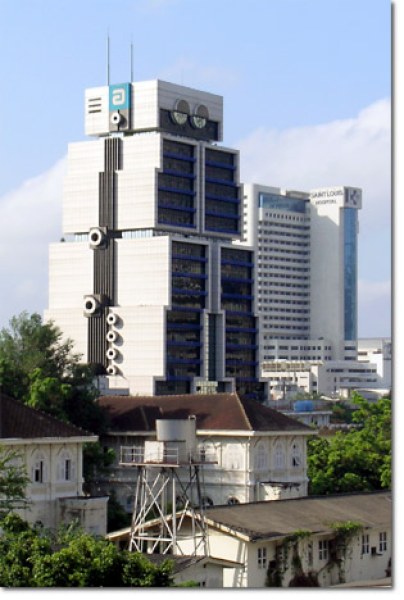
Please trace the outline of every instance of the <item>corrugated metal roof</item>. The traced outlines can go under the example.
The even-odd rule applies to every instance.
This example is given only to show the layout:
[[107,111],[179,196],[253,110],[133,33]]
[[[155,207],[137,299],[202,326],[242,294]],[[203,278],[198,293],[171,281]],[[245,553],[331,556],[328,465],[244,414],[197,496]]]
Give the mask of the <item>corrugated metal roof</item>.
[[240,399],[236,393],[221,393],[217,394],[200,394],[161,396],[103,396],[99,398],[99,405],[108,412],[111,431],[155,431],[155,419],[186,419],[191,415],[196,415],[197,429],[201,430],[276,431],[297,431],[314,433],[312,429],[298,421],[260,403],[252,400]]
[[206,510],[206,518],[211,526],[224,527],[234,532],[243,534],[251,540],[266,539],[290,535],[300,529],[311,531],[312,533],[332,531],[331,523],[351,521],[360,523],[365,527],[387,526],[392,521],[392,492],[380,492],[366,493],[308,497],[295,499],[212,507]]

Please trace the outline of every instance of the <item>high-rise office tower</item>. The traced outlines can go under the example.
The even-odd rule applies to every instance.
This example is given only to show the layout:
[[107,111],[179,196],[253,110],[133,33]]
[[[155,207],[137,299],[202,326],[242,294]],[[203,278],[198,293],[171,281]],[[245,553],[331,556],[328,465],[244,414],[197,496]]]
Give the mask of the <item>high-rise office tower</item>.
[[256,254],[256,281],[257,309],[260,316],[260,361],[306,361],[355,360],[357,337],[357,247],[358,211],[361,207],[361,189],[345,187],[326,188],[307,192],[285,191],[278,188],[254,184],[244,185],[244,217],[243,242],[255,248]]
[[254,254],[251,249],[233,245],[232,241],[241,237],[241,206],[238,151],[217,145],[222,139],[223,97],[160,81],[147,81],[87,89],[85,96],[85,131],[96,140],[69,144],[67,175],[64,190],[63,219],[63,242],[50,246],[49,307],[46,313],[75,344],[75,349],[83,354],[83,360],[96,365],[99,373],[105,376],[110,388],[128,388],[131,394],[175,394],[214,389],[253,395],[261,390],[258,378],[258,332],[253,293]]

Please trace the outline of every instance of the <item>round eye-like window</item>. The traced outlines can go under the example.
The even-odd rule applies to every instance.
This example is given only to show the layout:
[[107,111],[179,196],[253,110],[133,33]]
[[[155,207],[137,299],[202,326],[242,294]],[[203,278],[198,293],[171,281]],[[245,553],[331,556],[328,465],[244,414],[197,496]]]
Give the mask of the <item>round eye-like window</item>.
[[208,109],[205,105],[199,104],[195,109],[194,113],[191,118],[191,122],[192,126],[198,129],[201,129],[206,126],[209,115]]
[[187,101],[183,99],[180,99],[176,101],[174,109],[171,113],[171,117],[174,123],[179,125],[183,125],[187,122],[190,112],[190,107]]

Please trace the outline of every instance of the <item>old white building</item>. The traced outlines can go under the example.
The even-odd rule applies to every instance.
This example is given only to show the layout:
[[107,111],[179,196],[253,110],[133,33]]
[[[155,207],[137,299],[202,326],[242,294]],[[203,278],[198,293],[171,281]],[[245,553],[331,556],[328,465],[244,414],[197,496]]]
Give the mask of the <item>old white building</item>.
[[[223,587],[234,588],[297,587],[304,582],[314,587],[330,587],[361,582],[367,587],[371,587],[373,582],[389,586],[391,582],[392,536],[392,497],[390,492],[375,492],[292,499],[275,502],[263,502],[208,508],[205,513],[205,522],[208,528],[209,554],[217,559],[225,559],[240,564],[223,570]],[[193,546],[194,534],[190,527],[188,540],[181,540],[181,552],[187,555]],[[151,521],[148,528],[154,529],[159,523]],[[123,538],[123,533],[117,536],[111,535],[111,539]]]
[[[107,436],[102,440],[104,446],[109,446],[115,450],[117,458],[109,477],[105,477],[100,483],[100,491],[107,493],[112,489],[116,492],[118,499],[128,512],[132,511],[137,469],[119,466],[119,461],[121,446],[143,446],[145,441],[156,440],[156,419],[186,419],[192,415],[196,416],[196,429],[198,448],[206,457],[206,464],[203,468],[204,496],[204,505],[235,504],[263,500],[298,497],[307,495],[306,445],[308,437],[316,433],[313,429],[257,402],[240,398],[236,393],[168,396],[104,396],[99,399],[99,403],[108,413],[110,420],[110,428]],[[185,471],[183,477],[188,477]]]
[[0,446],[16,452],[18,462],[24,466],[29,480],[26,490],[26,496],[29,502],[26,508],[17,510],[18,514],[30,523],[41,522],[45,527],[54,528],[60,523],[68,523],[76,518],[85,530],[91,533],[102,535],[106,534],[107,505],[108,497],[84,496],[83,491],[83,447],[85,443],[98,441],[97,437],[73,425],[61,421],[45,413],[29,407],[18,401],[0,393]]

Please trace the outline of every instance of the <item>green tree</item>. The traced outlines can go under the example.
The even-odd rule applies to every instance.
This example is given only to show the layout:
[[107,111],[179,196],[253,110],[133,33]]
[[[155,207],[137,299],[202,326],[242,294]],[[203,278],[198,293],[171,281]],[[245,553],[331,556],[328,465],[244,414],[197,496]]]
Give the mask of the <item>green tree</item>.
[[95,401],[99,393],[94,385],[94,372],[90,366],[80,362],[82,357],[73,351],[73,341],[63,339],[63,335],[59,328],[52,322],[43,323],[39,313],[29,314],[24,312],[10,320],[10,327],[0,330],[0,385],[3,392],[32,406],[90,431],[98,433],[105,428],[105,417]]
[[0,519],[5,517],[10,512],[19,508],[24,508],[28,502],[25,491],[28,480],[21,458],[18,452],[12,449],[0,445]]
[[357,407],[352,416],[352,420],[356,425],[356,429],[351,430],[346,433],[339,431],[332,436],[325,438],[315,438],[309,441],[308,448],[308,474],[310,481],[310,494],[326,494],[361,491],[371,491],[390,488],[391,484],[391,399],[385,398],[373,403],[368,402],[357,394],[352,399]]
[[15,515],[10,515],[1,522],[3,533],[0,539],[0,585],[6,587],[167,587],[172,585],[172,563],[168,560],[159,565],[154,565],[143,555],[126,551],[119,551],[113,543],[87,534],[74,524],[62,527],[55,533],[28,524]]
[[[3,328],[0,332],[0,385],[2,392],[22,401],[31,407],[39,409],[90,432],[100,435],[106,430],[106,416],[97,403],[98,391],[94,384],[94,371],[90,366],[80,362],[81,356],[72,351],[73,345],[72,340],[63,340],[63,333],[51,322],[43,323],[40,315],[23,312],[11,319],[9,328]],[[96,478],[96,473],[110,464],[113,459],[108,453],[104,453],[99,444],[87,444],[84,450],[84,468],[87,475]]]

